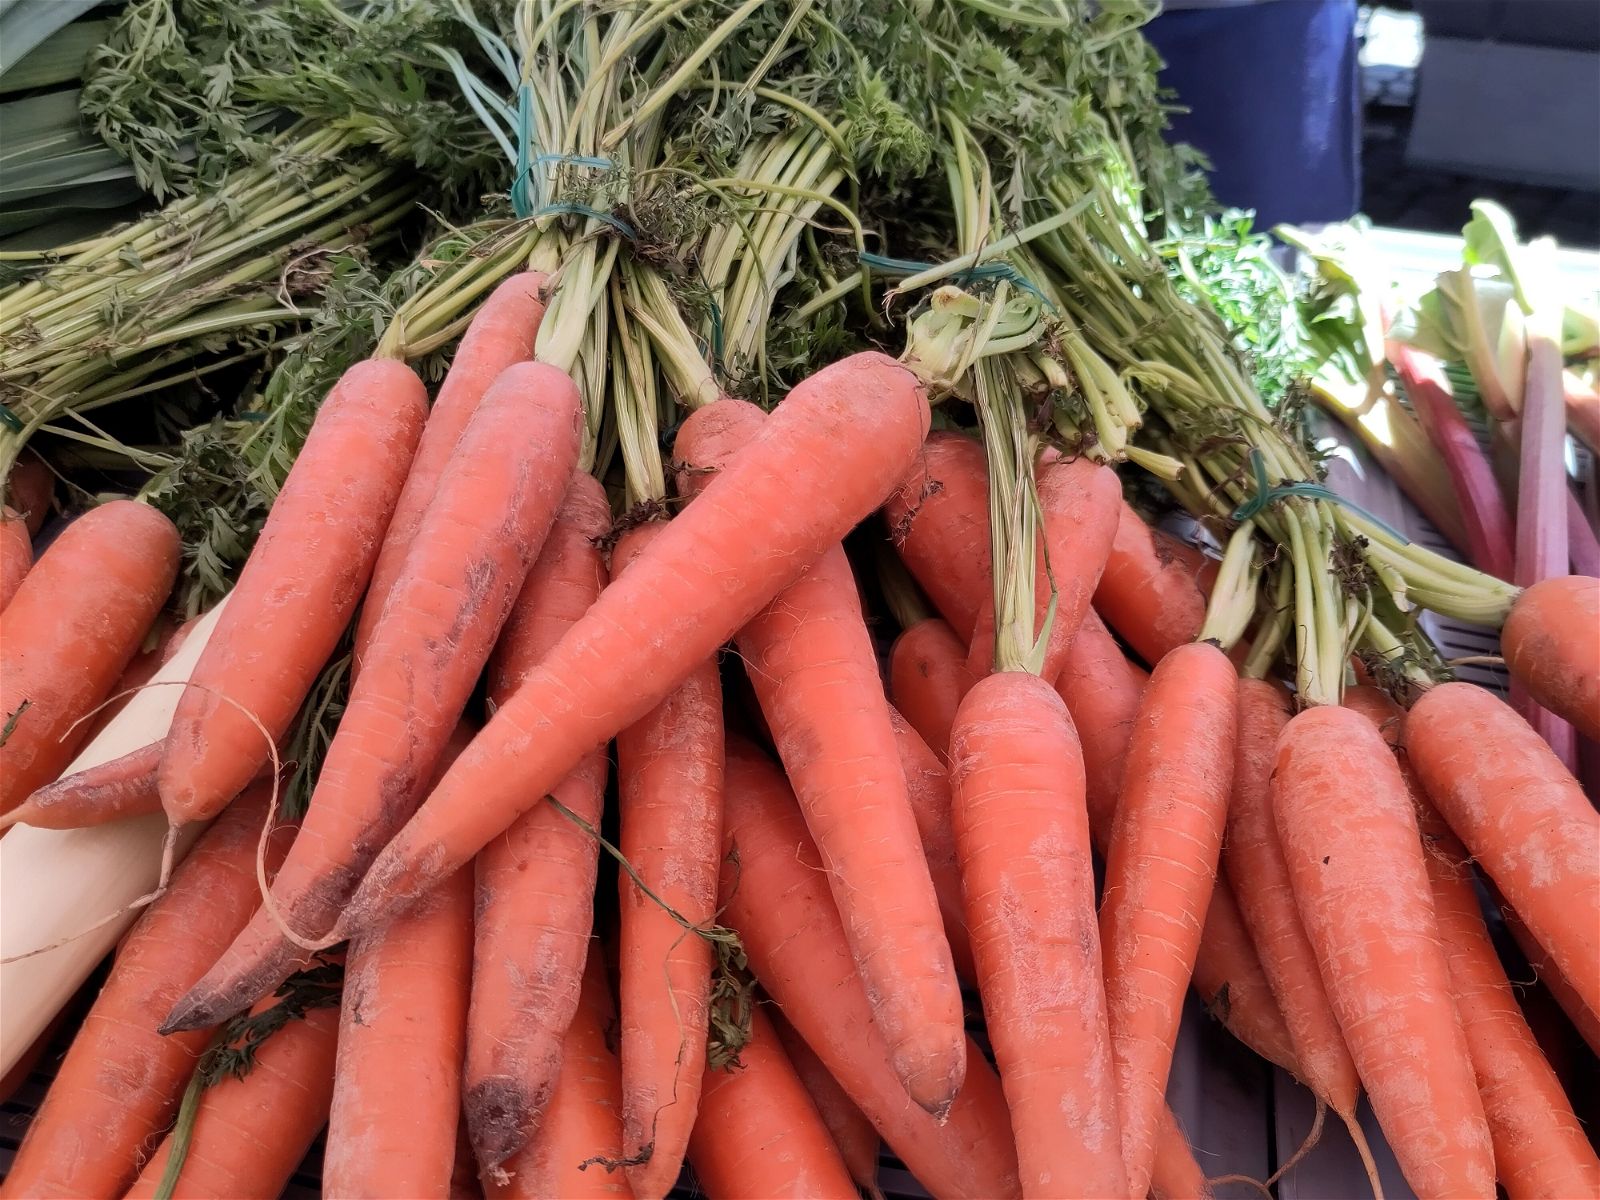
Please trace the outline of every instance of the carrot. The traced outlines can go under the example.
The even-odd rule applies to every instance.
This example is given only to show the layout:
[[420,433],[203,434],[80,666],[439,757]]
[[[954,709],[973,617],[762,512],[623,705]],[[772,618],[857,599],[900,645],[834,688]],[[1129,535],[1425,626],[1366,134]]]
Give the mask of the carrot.
[[[102,764],[61,778],[36,790],[26,801],[0,817],[0,830],[17,823],[56,829],[80,828],[162,811],[156,774],[164,745],[158,741]],[[195,620],[178,623],[163,612],[143,641],[151,647],[136,654],[115,686],[112,699],[105,702],[87,724],[90,731],[85,741],[87,745],[180,648]]]
[[155,742],[105,763],[64,777],[33,792],[25,801],[0,817],[0,830],[19,823],[41,828],[60,829],[80,828],[162,811],[156,775],[163,743]]
[[898,712],[892,706],[889,711],[907,792],[943,920],[943,925],[958,975],[963,981],[975,983],[977,977],[973,962],[960,870],[951,818],[951,787],[945,766]]
[[358,618],[355,641],[357,663],[364,661],[386,601],[403,574],[406,561],[451,458],[471,418],[503,371],[515,364],[530,360],[545,306],[546,276],[535,271],[511,276],[498,286],[478,309],[461,340],[417,444],[414,457],[372,566],[366,602]]
[[803,1085],[856,1184],[874,1200],[884,1200],[876,1182],[881,1139],[871,1123],[775,1006],[769,1006],[770,1024],[776,1032],[784,1053]]
[[1148,525],[1130,505],[1123,504],[1111,550],[1093,600],[1098,611],[1148,665],[1158,663],[1168,651],[1197,637],[1202,626],[1215,567],[1213,560],[1169,534]]
[[697,1182],[710,1200],[742,1200],[756,1196],[768,1200],[858,1200],[856,1185],[828,1129],[765,1015],[758,1009],[751,1013],[750,1039],[742,1049],[737,1066],[706,1068],[701,1100],[702,1116],[690,1145],[690,1157]]
[[456,1125],[456,1146],[449,1192],[450,1200],[484,1200],[484,1189],[478,1180],[476,1160],[465,1123],[464,1114],[458,1114]]
[[980,680],[962,702],[951,739],[953,821],[987,1026],[1011,1117],[1024,1196],[1122,1196],[1128,1194],[1100,955],[1082,761],[1066,707],[1049,684],[1027,672],[1001,671]]
[[456,1155],[460,1084],[472,955],[473,893],[471,874],[461,870],[411,911],[353,943],[348,952],[323,1174],[323,1192],[328,1197],[447,1198]]
[[[965,1038],[958,982],[894,737],[874,649],[865,625],[854,577],[842,547],[834,546],[737,633],[736,643],[761,708],[823,858],[846,933],[896,1066],[913,1100],[936,1114],[951,1101],[965,1071]],[[675,455],[697,471],[683,477],[690,490],[731,469],[768,419],[757,406],[726,398],[691,415],[678,434]]]
[[990,548],[986,452],[979,442],[961,433],[938,431],[929,435],[921,454],[883,507],[890,533],[907,568],[963,643],[970,640],[985,598],[990,593]]
[[576,387],[564,373],[538,364],[521,364],[503,373],[464,434],[368,650],[320,773],[302,830],[271,892],[277,913],[265,908],[168,1018],[167,1029],[199,1027],[234,1014],[283,979],[305,956],[283,932],[284,925],[306,939],[327,933],[371,860],[413,809],[458,720],[554,517],[577,456],[580,413]]
[[515,692],[572,625],[586,613],[606,585],[609,573],[599,544],[613,525],[609,503],[603,486],[592,475],[574,469],[549,534],[505,622],[486,669],[487,689],[491,706],[501,705]]
[[[10,1101],[27,1082],[56,1041],[70,1013],[70,1009],[63,1009],[16,1059],[14,1063],[0,1078],[0,1106]],[[0,1194],[3,1194],[3,1181],[0,1181]]]
[[1159,1116],[1151,1180],[1150,1195],[1156,1200],[1212,1200],[1212,1188],[1194,1155],[1184,1131],[1170,1107],[1164,1105]]
[[942,761],[947,757],[950,731],[958,704],[974,681],[966,665],[967,649],[947,622],[939,618],[928,618],[903,631],[895,640],[889,652],[889,694],[896,709]]
[[5,504],[23,517],[30,537],[37,536],[48,517],[55,489],[55,479],[49,467],[33,451],[25,450],[13,466],[5,485]]
[[60,773],[88,732],[81,720],[110,692],[172,588],[178,564],[179,538],[173,523],[154,509],[132,501],[114,501],[90,511],[69,526],[32,569],[6,609],[0,625],[0,719],[6,724],[0,739],[0,814],[10,810]]
[[1493,1142],[1497,1176],[1509,1196],[1575,1197],[1600,1195],[1600,1163],[1556,1075],[1539,1046],[1517,1002],[1483,920],[1466,851],[1436,811],[1419,796],[1414,796],[1438,928],[1450,973],[1451,985]]
[[1218,877],[1206,914],[1193,974],[1193,988],[1210,1012],[1234,1037],[1266,1060],[1299,1077],[1301,1073],[1288,1028],[1272,994],[1259,957],[1247,931],[1227,877]]
[[112,698],[103,704],[88,723],[90,729],[84,744],[91,742],[177,652],[201,617],[197,616],[181,622],[164,610],[143,638],[140,649],[130,661],[113,689]]
[[1532,970],[1537,981],[1545,987],[1583,1041],[1591,1050],[1600,1056],[1600,1018],[1587,1006],[1544,949],[1513,910],[1502,904],[1500,908],[1502,919]]
[[1223,865],[1272,992],[1289,1030],[1302,1081],[1343,1120],[1369,1171],[1375,1193],[1381,1190],[1369,1151],[1355,1115],[1361,1082],[1322,983],[1315,953],[1297,913],[1292,882],[1275,827],[1269,784],[1278,739],[1290,719],[1289,695],[1280,685],[1257,679],[1242,679],[1239,684],[1238,729],[1233,786],[1227,820]]
[[789,786],[778,768],[747,744],[728,739],[724,852],[738,857],[724,864],[721,895],[725,921],[740,934],[756,977],[800,1035],[918,1180],[933,1194],[995,1198],[1018,1195],[1016,1158],[1005,1102],[997,1076],[970,1042],[966,1079],[943,1123],[908,1101],[850,955],[817,852]]
[[[161,1038],[154,1026],[172,1002],[244,924],[259,902],[253,857],[269,800],[269,786],[257,785],[224,811],[177,869],[166,894],[144,914],[123,941],[106,982],[78,1032],[0,1190],[0,1196],[46,1200],[50,1198],[121,1196],[135,1177],[152,1142],[167,1125],[209,1035],[200,1031]],[[280,861],[288,838],[275,836],[269,843],[268,868]]]
[[[264,1039],[246,1075],[226,1078],[201,1093],[186,1157],[172,1194],[177,1200],[213,1200],[218,1197],[242,1200],[276,1200],[328,1118],[332,1090],[339,1016],[336,1007],[319,1007],[291,1020]],[[127,1194],[127,1200],[150,1200],[156,1195],[174,1146],[170,1134],[150,1158]],[[258,1015],[281,1001],[269,998],[253,1010]]]
[[1451,683],[1431,689],[1416,702],[1405,722],[1405,748],[1427,795],[1515,909],[1592,1012],[1600,1013],[1600,815],[1542,739],[1504,702],[1471,684]]
[[776,409],[756,441],[656,538],[497,713],[445,780],[374,864],[336,932],[348,934],[374,923],[421,895],[536,803],[587,754],[646,713],[883,499],[890,481],[908,471],[931,419],[922,389],[910,372],[885,355],[866,351],[827,367],[798,385]]
[[[1043,525],[1041,536],[1043,552],[1036,555],[1036,601],[1034,630],[1037,636],[1054,604],[1040,675],[1051,682],[1059,675],[1074,635],[1090,606],[1120,524],[1121,492],[1114,470],[1083,457],[1072,459],[1055,459],[1042,463],[1037,472],[1037,489]],[[976,679],[994,669],[994,603],[992,594],[980,610],[969,650],[968,668]]]
[[[715,924],[721,836],[724,744],[721,688],[717,662],[709,657],[661,705],[617,735],[620,833],[619,849],[655,897],[648,896],[627,873],[620,874],[620,975],[623,1143],[631,1192],[641,1200],[664,1197],[678,1179],[698,1108],[708,1032],[712,944],[689,932],[661,906],[666,905],[697,928]],[[623,535],[613,553],[613,573],[625,573],[627,564],[665,528],[658,523],[634,528]]]
[[28,530],[22,517],[8,506],[0,510],[0,611],[7,606],[33,564],[32,544]]
[[1451,993],[1448,968],[1439,939],[1416,822],[1401,773],[1380,734],[1365,716],[1344,708],[1324,707],[1304,711],[1289,722],[1279,739],[1270,789],[1275,821],[1304,930],[1316,952],[1324,987],[1374,1110],[1409,1183],[1419,1196],[1491,1196],[1494,1178],[1490,1138]]
[[581,970],[581,1000],[559,1051],[560,1068],[542,1126],[506,1164],[503,1175],[490,1174],[486,1192],[497,1200],[551,1200],[591,1200],[631,1196],[622,1167],[621,1080],[615,1040],[616,1011],[597,946],[589,945],[586,964]]
[[1063,666],[1056,679],[1056,688],[1067,707],[1080,741],[1086,778],[1086,796],[1092,833],[1102,854],[1106,848],[1121,787],[1124,761],[1148,675],[1125,656],[1097,614],[1090,608],[1069,645]]
[[1507,667],[1537,703],[1573,724],[1586,737],[1600,740],[1600,580],[1579,575],[1546,579],[1525,590],[1515,603],[1500,635]]
[[[593,837],[549,804],[541,804],[523,815],[479,854],[476,868],[477,920],[464,1082],[466,1119],[474,1150],[487,1179],[501,1179],[501,1164],[525,1144],[560,1076],[562,1042],[579,1006],[583,966],[592,927],[598,849]],[[550,536],[513,609],[490,664],[490,704],[504,704],[549,651],[593,603],[606,583],[606,569],[597,541],[612,523],[603,488],[594,478],[575,472]],[[606,756],[594,752],[552,790],[557,800],[593,827],[599,826],[607,776]]]
[[[1091,609],[1075,637],[1056,686],[1071,715],[1082,746],[1091,837],[1097,850],[1104,856],[1111,839],[1126,756],[1149,675],[1127,658]],[[1297,1075],[1299,1071],[1286,1025],[1271,994],[1262,967],[1225,877],[1218,877],[1207,911],[1193,970],[1193,986],[1212,1014],[1238,1039],[1262,1057]]]
[[369,359],[348,368],[327,396],[273,506],[220,619],[178,703],[161,758],[158,781],[164,807],[173,826],[211,817],[237,793],[270,758],[271,744],[283,737],[356,610],[419,438],[427,404],[422,382],[410,368],[397,360]]
[[1108,850],[1100,928],[1125,1162],[1133,1195],[1143,1195],[1148,1188],[1157,1122],[1171,1062],[1183,995],[1193,972],[1206,910],[1214,887],[1233,768],[1238,678],[1225,653],[1206,643],[1192,643],[1173,650],[1158,664],[1144,696],[1128,753],[1122,793]]

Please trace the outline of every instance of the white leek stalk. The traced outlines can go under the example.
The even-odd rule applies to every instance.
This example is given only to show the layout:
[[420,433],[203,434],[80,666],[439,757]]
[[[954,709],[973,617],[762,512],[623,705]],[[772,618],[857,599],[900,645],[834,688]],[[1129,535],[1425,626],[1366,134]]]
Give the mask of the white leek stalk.
[[[90,932],[83,932],[152,890],[157,884],[167,821],[158,813],[91,828],[56,830],[16,825],[0,840],[0,958],[8,959],[60,941],[53,950],[0,965],[0,1077],[12,1068],[139,915],[132,910]],[[183,688],[161,685],[138,692],[65,770],[68,774],[110,761],[166,735]],[[175,656],[152,679],[162,683],[187,680],[215,626],[225,600],[200,619]],[[196,821],[185,829],[176,849],[181,858],[203,827]]]

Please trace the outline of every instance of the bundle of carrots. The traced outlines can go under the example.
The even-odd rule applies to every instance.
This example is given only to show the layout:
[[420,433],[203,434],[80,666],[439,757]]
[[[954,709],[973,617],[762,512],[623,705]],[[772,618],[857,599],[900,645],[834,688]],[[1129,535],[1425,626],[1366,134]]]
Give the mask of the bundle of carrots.
[[[1214,322],[1141,266],[1150,244],[1120,171],[1143,135],[1085,82],[1104,179],[1055,161],[1038,175],[1053,212],[1020,229],[1000,198],[1010,134],[942,108],[914,187],[950,213],[949,262],[934,267],[867,254],[843,277],[819,251],[812,299],[778,310],[827,209],[850,224],[896,193],[854,139],[903,119],[900,76],[866,78],[836,123],[803,98],[840,47],[835,5],[772,10],[749,0],[686,41],[671,24],[686,10],[529,3],[481,41],[517,91],[515,109],[480,79],[462,80],[489,122],[521,139],[518,219],[484,223],[475,252],[441,264],[324,396],[162,732],[127,755],[67,773],[102,704],[138,687],[183,631],[157,632],[179,565],[179,533],[148,503],[94,507],[28,566],[0,613],[0,822],[74,830],[165,820],[168,859],[2,1184],[0,1196],[276,1196],[324,1129],[324,1189],[336,1196],[665,1196],[686,1169],[711,1197],[874,1195],[880,1139],[936,1197],[1200,1197],[1211,1189],[1166,1101],[1180,1011],[1192,987],[1245,1045],[1292,1073],[1348,1126],[1382,1191],[1355,1114],[1362,1091],[1418,1196],[1600,1195],[1600,1160],[1521,1009],[1477,898],[1484,884],[1576,1028],[1600,1051],[1600,814],[1540,733],[1493,693],[1449,680],[1405,618],[1416,603],[1501,624],[1506,663],[1538,704],[1600,738],[1600,579],[1561,575],[1522,590],[1406,544],[1313,481],[1305,445],[1257,397]],[[795,111],[795,125],[748,135],[734,173],[666,189],[729,90]],[[905,347],[899,357],[822,336],[876,270],[922,298],[896,332],[873,303],[857,334]],[[1123,484],[1153,478],[1220,536],[1220,559],[1173,537],[1125,499]],[[1018,51],[1082,32],[1081,19],[1034,9],[1020,34],[982,4],[972,20]],[[641,237],[646,205],[708,208],[670,240]],[[409,363],[458,340],[435,395]],[[948,38],[953,1],[893,13]],[[1095,28],[1107,46],[1136,46],[1111,12]],[[36,507],[16,473],[6,491],[20,518]],[[976,997],[992,1057],[965,1030]],[[880,606],[901,626],[881,663]],[[710,95],[705,112],[670,112],[684,93]],[[296,779],[310,790],[304,813],[283,811]]]

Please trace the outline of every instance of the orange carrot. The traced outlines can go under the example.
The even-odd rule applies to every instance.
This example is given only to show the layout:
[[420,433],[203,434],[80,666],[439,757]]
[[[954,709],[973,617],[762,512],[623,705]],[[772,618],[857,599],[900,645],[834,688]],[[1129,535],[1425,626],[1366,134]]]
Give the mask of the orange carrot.
[[1150,1195],[1156,1200],[1212,1200],[1212,1188],[1196,1159],[1182,1128],[1170,1107],[1164,1105],[1159,1118],[1152,1172]]
[[1290,876],[1275,826],[1269,784],[1278,739],[1290,718],[1289,694],[1279,685],[1258,679],[1242,679],[1238,690],[1238,730],[1233,787],[1227,822],[1224,867],[1272,991],[1289,1030],[1303,1082],[1344,1121],[1365,1161],[1371,1159],[1355,1116],[1361,1082],[1322,983],[1315,952],[1300,922]]
[[1549,954],[1537,941],[1515,911],[1502,904],[1501,914],[1518,947],[1528,962],[1537,980],[1550,994],[1584,1042],[1591,1050],[1600,1056],[1600,1018],[1590,1009],[1562,974]]
[[[487,1179],[501,1178],[501,1164],[522,1147],[536,1124],[561,1071],[561,1046],[579,1006],[584,961],[589,949],[598,848],[592,836],[548,803],[530,809],[479,853],[476,870],[477,920],[464,1082],[466,1119],[475,1151]],[[575,472],[552,532],[514,607],[490,664],[490,704],[504,704],[560,638],[590,608],[606,582],[606,568],[597,542],[612,523],[603,487],[591,477]],[[607,776],[606,756],[594,752],[552,790],[556,799],[594,828],[599,826]]]
[[805,1088],[856,1184],[874,1200],[883,1200],[877,1177],[881,1139],[874,1127],[776,1007],[769,1006],[770,1023],[777,1033],[783,1051]]
[[484,1189],[478,1180],[476,1160],[465,1123],[464,1114],[458,1114],[455,1155],[449,1191],[449,1200],[484,1200]]
[[339,1025],[336,1067],[323,1169],[323,1192],[330,1197],[445,1199],[449,1194],[456,1153],[461,1074],[472,955],[473,893],[471,872],[460,871],[409,912],[382,929],[359,938],[349,949]]
[[960,869],[951,819],[951,788],[946,769],[898,711],[891,707],[889,712],[908,795],[942,916],[943,925],[958,975],[965,981],[975,983],[976,977],[968,929]]
[[104,703],[88,723],[89,732],[85,739],[85,745],[100,733],[105,727],[179,650],[200,617],[179,621],[167,611],[161,612],[141,643],[141,648],[130,661],[112,691],[113,698]]
[[966,665],[967,649],[947,623],[938,617],[922,620],[900,634],[892,644],[889,656],[889,694],[897,710],[942,761],[947,757],[951,725],[961,699],[974,681]]
[[1305,710],[1289,722],[1279,739],[1271,785],[1275,821],[1304,930],[1316,952],[1324,987],[1374,1110],[1409,1183],[1420,1197],[1492,1196],[1494,1176],[1490,1138],[1451,991],[1416,824],[1404,779],[1376,727],[1363,715],[1335,706]]
[[[854,576],[842,547],[834,546],[737,633],[736,645],[824,863],[845,930],[896,1067],[913,1099],[936,1115],[951,1101],[965,1070],[965,1040],[959,986],[897,750],[875,652],[864,621]],[[726,398],[691,415],[678,433],[675,455],[695,470],[682,477],[691,490],[730,470],[768,420],[758,407]]]
[[751,1014],[751,1032],[737,1066],[706,1068],[701,1101],[701,1116],[689,1149],[697,1183],[710,1200],[742,1200],[757,1197],[767,1200],[858,1200],[856,1185],[815,1105],[764,1014],[758,1009]]
[[581,975],[581,995],[577,1010],[558,1052],[561,1063],[544,1121],[525,1146],[506,1162],[504,1174],[489,1176],[487,1193],[498,1200],[594,1200],[631,1196],[621,1163],[622,1155],[621,1080],[615,1038],[616,1012],[598,947],[590,946]]
[[[164,745],[159,740],[111,761],[59,779],[36,790],[26,801],[0,817],[0,831],[13,823],[60,829],[87,827],[162,810],[156,774]],[[88,722],[87,745],[177,651],[193,626],[193,621],[178,623],[163,612],[144,641],[150,648],[135,655],[115,686],[112,696]]]
[[1093,600],[1100,613],[1146,663],[1157,664],[1168,651],[1197,637],[1202,625],[1216,565],[1213,560],[1169,534],[1148,525],[1130,505],[1123,505],[1111,550]]
[[397,360],[369,359],[350,367],[327,396],[257,540],[175,711],[157,776],[164,807],[173,826],[214,815],[271,759],[271,744],[284,736],[358,605],[419,438],[427,404],[424,387],[412,369]]
[[[254,864],[257,842],[267,811],[270,787],[258,784],[227,809],[176,870],[166,894],[144,914],[123,941],[106,982],[78,1032],[0,1190],[0,1197],[35,1200],[121,1196],[135,1177],[152,1143],[168,1124],[209,1035],[201,1031],[162,1038],[154,1027],[171,1003],[245,923],[259,900]],[[276,835],[269,842],[269,870],[279,862],[289,839]]]
[[[1067,706],[1082,744],[1091,838],[1103,856],[1111,840],[1126,755],[1149,676],[1126,657],[1091,609],[1074,640],[1056,686]],[[1212,1013],[1234,1036],[1261,1056],[1297,1075],[1299,1070],[1288,1033],[1226,878],[1218,877],[1207,911],[1193,971],[1193,987]]]
[[[214,1200],[219,1197],[241,1200],[276,1200],[328,1118],[333,1081],[339,1015],[336,1006],[316,1008],[282,1026],[264,1040],[247,1075],[225,1079],[202,1092],[187,1153],[173,1193],[175,1200]],[[153,1200],[173,1149],[170,1134],[146,1163],[127,1195],[127,1200]],[[255,1008],[257,1014],[280,1002],[269,998]]]
[[162,811],[156,775],[163,743],[155,742],[115,759],[59,779],[34,791],[28,799],[0,817],[0,830],[19,823],[41,828],[62,829],[80,828]]
[[[59,1012],[35,1038],[32,1044],[17,1058],[11,1067],[0,1079],[0,1104],[4,1104],[12,1099],[29,1080],[35,1070],[56,1041],[71,1012],[69,1007]],[[4,1182],[0,1180],[0,1195],[5,1195]]]
[[1066,704],[1081,743],[1091,828],[1098,848],[1105,852],[1121,787],[1124,762],[1148,675],[1126,657],[1092,608],[1086,614],[1067,651],[1066,658],[1056,680],[1056,689]]
[[1573,724],[1586,737],[1600,741],[1600,579],[1576,575],[1543,580],[1522,592],[1515,603],[1500,635],[1508,669],[1537,703]]
[[1433,688],[1415,703],[1404,725],[1407,755],[1428,796],[1521,917],[1592,1012],[1600,1013],[1600,817],[1577,783],[1535,731],[1504,702],[1472,684],[1452,683]]
[[610,577],[600,545],[613,523],[605,488],[591,475],[574,469],[548,537],[502,629],[487,666],[487,689],[492,707],[502,704],[514,693],[564,635],[592,606]]
[[925,436],[930,418],[924,393],[912,373],[882,353],[864,352],[822,369],[796,387],[772,414],[757,440],[656,538],[498,712],[427,802],[375,862],[336,932],[348,934],[370,925],[420,896],[540,800],[584,756],[642,716],[883,499],[891,480],[905,475]]
[[1497,1176],[1510,1197],[1600,1196],[1600,1163],[1551,1066],[1540,1049],[1517,1002],[1483,920],[1466,851],[1436,811],[1419,796],[1414,796],[1438,927],[1450,973],[1451,984],[1493,1141]]
[[991,589],[987,464],[982,444],[963,434],[938,430],[929,436],[919,458],[883,506],[891,537],[910,572],[963,643],[970,640],[982,606]]
[[0,737],[0,814],[9,811],[42,785],[56,779],[88,732],[81,720],[109,693],[171,590],[178,564],[179,538],[173,523],[151,507],[131,501],[113,501],[88,512],[65,530],[27,576],[0,620],[0,719],[6,726]]
[[1107,856],[1101,930],[1125,1163],[1133,1195],[1143,1195],[1148,1188],[1157,1124],[1171,1062],[1183,996],[1192,976],[1205,915],[1214,886],[1232,774],[1237,713],[1237,675],[1226,655],[1211,644],[1193,643],[1172,650],[1157,666],[1144,697],[1129,750],[1120,802]]
[[412,553],[371,642],[317,781],[304,824],[272,892],[276,913],[264,910],[171,1014],[166,1029],[206,1026],[240,1010],[284,978],[306,956],[281,931],[284,924],[304,938],[318,938],[333,925],[373,856],[412,811],[459,718],[554,517],[577,457],[580,408],[575,385],[564,373],[538,364],[522,364],[505,371],[471,420],[425,518]]
[[[637,1200],[664,1198],[680,1173],[698,1108],[708,1029],[712,946],[667,913],[664,904],[697,928],[715,924],[721,836],[724,744],[721,687],[717,661],[708,658],[661,705],[617,735],[620,835],[619,849],[655,897],[648,896],[626,872],[620,874],[620,974],[623,1141],[629,1185]],[[636,527],[623,535],[613,553],[612,572],[625,574],[628,563],[665,528],[657,523]]]
[[721,895],[725,921],[740,934],[756,977],[826,1067],[914,1175],[932,1194],[998,1198],[1018,1195],[1016,1157],[1004,1098],[997,1076],[969,1042],[966,1080],[943,1124],[907,1100],[852,960],[817,852],[789,786],[777,767],[747,744],[728,739],[724,849],[738,858],[724,864]]
[[1193,974],[1193,988],[1210,1012],[1236,1038],[1260,1056],[1298,1077],[1301,1073],[1287,1025],[1273,997],[1259,957],[1247,931],[1226,876],[1218,878],[1206,914]]
[[8,506],[0,510],[0,610],[4,610],[18,589],[33,563],[32,545],[28,530],[22,517]]
[[[1041,536],[1042,552],[1036,555],[1036,636],[1042,629],[1053,602],[1054,611],[1039,676],[1052,682],[1060,673],[1073,637],[1088,611],[1120,525],[1121,493],[1115,471],[1088,458],[1048,460],[1037,470],[1037,489],[1043,524]],[[976,679],[994,669],[994,606],[992,593],[980,610],[969,650],[968,667]]]
[[5,482],[5,505],[23,517],[30,537],[37,536],[48,517],[55,487],[55,479],[49,467],[31,451],[25,450],[13,466],[9,477]]
[[544,312],[547,277],[534,271],[510,276],[480,305],[457,349],[415,449],[415,455],[373,564],[367,599],[358,619],[355,641],[357,663],[364,661],[385,602],[403,573],[405,563],[463,432],[491,387],[508,367],[532,359],[534,343]]
[[1122,1196],[1128,1193],[1107,1019],[1081,754],[1064,704],[1049,684],[1026,672],[1002,671],[980,680],[962,702],[951,738],[953,820],[987,1026],[1010,1111],[1024,1196]]

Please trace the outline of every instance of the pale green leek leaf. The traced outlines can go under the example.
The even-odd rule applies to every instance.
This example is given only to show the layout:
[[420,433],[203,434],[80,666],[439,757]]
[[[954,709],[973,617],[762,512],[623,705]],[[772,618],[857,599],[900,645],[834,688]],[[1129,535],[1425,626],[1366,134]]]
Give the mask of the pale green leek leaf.
[[101,0],[15,0],[0,10],[0,78],[18,64],[31,51],[78,17],[94,9]]

